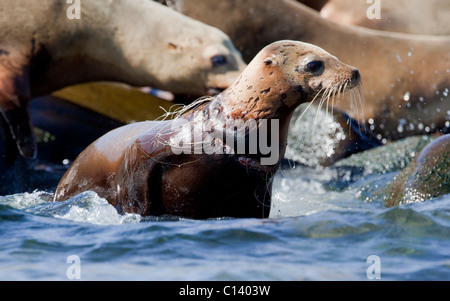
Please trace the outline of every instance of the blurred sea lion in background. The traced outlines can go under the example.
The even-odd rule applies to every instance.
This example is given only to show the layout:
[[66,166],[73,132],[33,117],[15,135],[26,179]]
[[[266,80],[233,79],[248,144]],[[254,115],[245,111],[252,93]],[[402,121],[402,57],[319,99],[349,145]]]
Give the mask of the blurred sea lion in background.
[[81,14],[79,19],[68,19],[69,6],[65,1],[51,0],[38,1],[30,0],[21,1],[3,0],[0,4],[0,25],[2,29],[0,33],[0,109],[3,119],[3,136],[6,141],[8,154],[3,154],[1,159],[10,161],[15,158],[13,143],[24,158],[34,158],[36,154],[36,145],[29,119],[29,103],[31,98],[50,93],[63,87],[79,83],[103,80],[121,82],[135,86],[149,86],[170,91],[176,94],[188,94],[200,96],[210,93],[215,94],[229,86],[245,66],[239,53],[225,34],[219,30],[191,19],[152,1],[142,0],[129,1],[85,0],[80,3]]
[[305,5],[318,11],[320,11],[323,7],[329,1],[327,0],[295,0]]
[[450,51],[450,37],[403,34],[372,30],[360,27],[341,25],[321,17],[319,13],[293,0],[274,0],[260,1],[256,0],[238,1],[225,0],[219,1],[197,0],[170,0],[174,8],[191,17],[219,28],[229,35],[246,60],[254,56],[263,46],[280,39],[293,39],[311,43],[319,46],[359,69],[362,75],[365,101],[363,108],[352,109],[350,101],[341,101],[334,105],[359,121],[366,120],[369,127],[383,139],[392,140],[417,134],[425,134],[448,129],[450,125]]
[[393,0],[379,2],[379,19],[376,18],[370,19],[367,13],[376,2],[368,3],[367,0],[329,0],[326,4],[320,11],[320,15],[325,18],[339,23],[351,25],[356,25],[379,30],[416,34],[435,35],[450,35],[450,1],[446,0],[431,0],[427,1],[419,0]]
[[393,206],[407,203],[423,201],[435,197],[450,193],[450,133],[434,140],[424,147],[411,163],[401,172],[387,188],[385,202],[386,206]]

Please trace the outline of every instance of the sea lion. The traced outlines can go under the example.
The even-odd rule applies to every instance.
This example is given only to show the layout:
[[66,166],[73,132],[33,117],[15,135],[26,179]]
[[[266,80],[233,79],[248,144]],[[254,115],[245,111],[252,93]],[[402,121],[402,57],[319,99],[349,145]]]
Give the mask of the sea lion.
[[387,188],[385,202],[387,207],[402,204],[423,201],[435,197],[450,193],[450,134],[442,136],[428,144],[415,158],[394,180]]
[[36,156],[36,147],[29,120],[29,104],[31,97],[44,95],[66,86],[84,82],[103,80],[121,82],[134,86],[149,86],[179,94],[205,95],[210,90],[216,92],[229,86],[245,67],[240,55],[230,40],[223,32],[182,15],[157,3],[145,0],[128,1],[84,0],[80,3],[81,13],[78,20],[69,18],[71,6],[60,0],[25,1],[2,0],[0,4],[0,25],[2,29],[0,33],[0,110],[10,130],[10,142],[15,140],[19,152],[23,157],[32,158]]
[[80,154],[58,184],[53,200],[62,201],[87,190],[92,190],[108,200],[120,213],[133,212],[144,216],[167,214],[195,218],[204,218],[228,216],[235,217],[265,217],[269,216],[272,180],[286,149],[288,127],[293,112],[298,105],[327,93],[340,93],[356,87],[360,82],[360,74],[356,69],[341,62],[336,58],[317,46],[296,41],[278,41],[263,48],[230,87],[215,97],[201,103],[191,110],[172,120],[139,122],[121,127],[101,137]]
[[[320,16],[343,24],[363,26],[369,28],[380,30],[417,34],[436,35],[450,35],[450,2],[447,0],[433,0],[429,1],[413,0],[384,1],[377,6],[376,2],[369,3],[365,0],[330,0],[326,4],[320,11]],[[375,9],[379,9],[379,19],[375,14],[373,17],[369,14],[376,13]]]
[[365,101],[363,109],[364,114],[358,114],[352,109],[349,101],[343,101],[334,104],[360,122],[364,119],[369,122],[368,126],[383,139],[390,140],[418,134],[427,134],[450,127],[450,54],[448,50],[450,45],[450,37],[412,35],[372,30],[355,26],[345,26],[320,17],[319,13],[293,0],[269,0],[265,1],[253,0],[241,1],[173,0],[180,12],[206,23],[219,28],[229,35],[246,60],[254,55],[262,46],[281,39],[293,39],[315,44],[332,53],[347,63],[358,68],[364,76],[364,93]]
[[305,5],[318,11],[320,11],[329,0],[295,0]]

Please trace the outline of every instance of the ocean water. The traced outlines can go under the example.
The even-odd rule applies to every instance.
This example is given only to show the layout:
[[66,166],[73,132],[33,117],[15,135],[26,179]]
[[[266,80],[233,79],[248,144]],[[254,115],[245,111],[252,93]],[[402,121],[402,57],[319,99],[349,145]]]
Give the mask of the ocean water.
[[386,208],[383,203],[383,189],[395,176],[401,168],[390,168],[379,171],[362,172],[356,168],[318,168],[297,166],[292,168],[280,170],[275,178],[271,216],[267,219],[236,219],[230,218],[203,220],[193,220],[173,217],[147,218],[132,214],[118,215],[114,208],[93,192],[86,192],[61,203],[48,202],[50,194],[43,191],[0,196],[0,280],[258,280],[360,280],[364,281],[401,280],[450,280],[450,194],[422,202]]

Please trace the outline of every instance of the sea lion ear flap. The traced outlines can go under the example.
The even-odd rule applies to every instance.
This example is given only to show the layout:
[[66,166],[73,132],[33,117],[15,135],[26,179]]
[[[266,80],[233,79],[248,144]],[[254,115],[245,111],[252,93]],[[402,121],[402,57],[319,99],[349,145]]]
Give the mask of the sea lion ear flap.
[[278,65],[278,61],[277,60],[274,56],[270,56],[270,57],[265,58],[263,61],[264,64],[268,66],[270,65],[274,66]]
[[169,42],[168,45],[168,49],[171,51],[178,52],[176,53],[181,53],[183,49],[184,48],[180,45],[172,42]]

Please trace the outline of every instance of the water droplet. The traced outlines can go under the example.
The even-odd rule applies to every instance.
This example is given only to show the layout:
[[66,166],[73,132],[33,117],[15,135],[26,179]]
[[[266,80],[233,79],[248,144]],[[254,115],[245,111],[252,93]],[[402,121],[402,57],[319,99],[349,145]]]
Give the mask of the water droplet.
[[424,101],[424,99],[421,95],[421,97],[419,97],[419,101],[422,102]]
[[410,99],[410,92],[406,92],[403,97],[404,101],[409,101]]
[[402,63],[402,60],[399,54],[397,54],[396,57],[399,63]]
[[400,134],[401,133],[404,131],[404,125],[406,124],[406,120],[404,119],[399,119],[399,124],[397,128],[397,130]]
[[418,129],[421,130],[423,130],[424,126],[423,123],[419,123],[418,125]]
[[371,117],[368,121],[368,123],[372,125],[373,123],[374,125],[374,121]]
[[410,73],[412,75],[414,75],[414,70],[411,70]]
[[408,54],[408,57],[411,57],[412,53],[410,52],[408,52],[407,56]]

